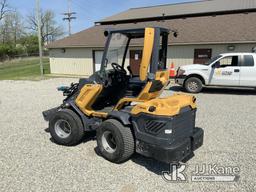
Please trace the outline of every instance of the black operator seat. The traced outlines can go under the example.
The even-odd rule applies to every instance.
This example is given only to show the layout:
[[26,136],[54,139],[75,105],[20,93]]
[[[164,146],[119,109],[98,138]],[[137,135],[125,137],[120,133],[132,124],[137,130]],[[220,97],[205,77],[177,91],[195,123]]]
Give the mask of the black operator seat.
[[127,68],[130,73],[130,76],[127,89],[126,92],[126,96],[131,97],[135,97],[139,95],[139,94],[142,90],[146,84],[146,81],[141,81],[139,76],[133,74],[131,69],[129,65]]

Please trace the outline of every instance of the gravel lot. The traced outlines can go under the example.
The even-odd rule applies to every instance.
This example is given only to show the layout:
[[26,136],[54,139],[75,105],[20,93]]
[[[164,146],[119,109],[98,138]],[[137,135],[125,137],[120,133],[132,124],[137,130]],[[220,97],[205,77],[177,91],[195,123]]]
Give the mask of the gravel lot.
[[[195,156],[188,163],[188,168],[186,172],[189,177],[196,164],[217,164],[223,166],[239,166],[241,170],[239,181],[232,183],[193,182],[183,183],[166,183],[161,176],[161,172],[170,170],[168,165],[137,155],[127,162],[120,165],[113,164],[98,156],[95,152],[96,143],[92,135],[87,136],[82,144],[74,147],[67,147],[56,145],[50,141],[50,135],[45,130],[49,125],[42,119],[41,111],[57,105],[61,102],[62,97],[61,93],[56,92],[56,87],[60,85],[66,85],[76,79],[53,79],[41,81],[0,81],[0,131],[0,191],[120,191],[124,192],[143,191],[222,191],[256,191],[256,149],[256,128],[255,123],[256,91],[238,90],[207,89],[202,93],[197,95],[198,104],[197,125],[205,129],[205,141],[203,146],[195,152]],[[172,91],[165,91],[165,96]],[[172,90],[180,90],[175,86]]]

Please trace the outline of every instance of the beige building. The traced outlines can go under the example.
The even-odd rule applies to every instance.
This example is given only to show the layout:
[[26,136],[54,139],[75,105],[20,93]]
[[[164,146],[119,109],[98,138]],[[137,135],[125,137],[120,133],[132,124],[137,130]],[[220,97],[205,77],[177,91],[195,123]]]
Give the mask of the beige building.
[[[168,60],[169,64],[174,63],[176,68],[179,66],[196,63],[204,63],[209,59],[217,54],[229,52],[249,52],[256,51],[256,0],[215,0],[213,1],[206,1],[166,5],[131,9],[113,16],[107,18],[95,23],[95,26],[75,34],[71,36],[54,42],[48,46],[50,53],[50,60],[51,74],[83,75],[88,76],[99,69],[103,52],[105,40],[103,33],[106,30],[116,28],[136,28],[158,26],[167,28],[178,31],[178,38],[169,37]],[[137,66],[140,61],[142,53],[142,49],[139,43],[134,43],[132,48],[128,52],[126,60],[126,65],[132,65]]]

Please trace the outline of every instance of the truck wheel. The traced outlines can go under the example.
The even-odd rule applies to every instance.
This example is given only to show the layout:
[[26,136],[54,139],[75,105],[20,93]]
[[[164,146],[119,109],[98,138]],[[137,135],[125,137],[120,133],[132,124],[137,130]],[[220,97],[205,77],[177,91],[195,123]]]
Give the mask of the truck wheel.
[[58,111],[50,120],[49,123],[49,127],[50,133],[54,141],[58,144],[68,146],[72,146],[77,144],[80,143],[84,135],[84,131],[82,123],[80,118],[76,113],[71,110],[67,109],[66,109]]
[[187,92],[192,93],[197,93],[201,92],[201,91],[203,87],[202,82],[199,78],[195,77],[192,77],[188,78],[185,82],[184,87]]
[[117,163],[121,163],[127,160],[131,157],[135,150],[135,147],[133,135],[131,130],[129,127],[125,127],[118,121],[113,119],[109,119],[109,120],[104,121],[101,125],[97,130],[97,144],[101,154],[104,158],[112,162]]

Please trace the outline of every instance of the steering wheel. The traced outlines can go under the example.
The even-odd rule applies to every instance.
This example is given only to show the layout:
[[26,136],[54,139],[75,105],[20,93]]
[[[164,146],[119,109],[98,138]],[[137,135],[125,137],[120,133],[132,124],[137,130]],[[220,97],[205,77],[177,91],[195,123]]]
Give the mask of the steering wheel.
[[116,63],[111,63],[112,68],[116,71],[122,73],[126,74],[126,70],[120,65]]

